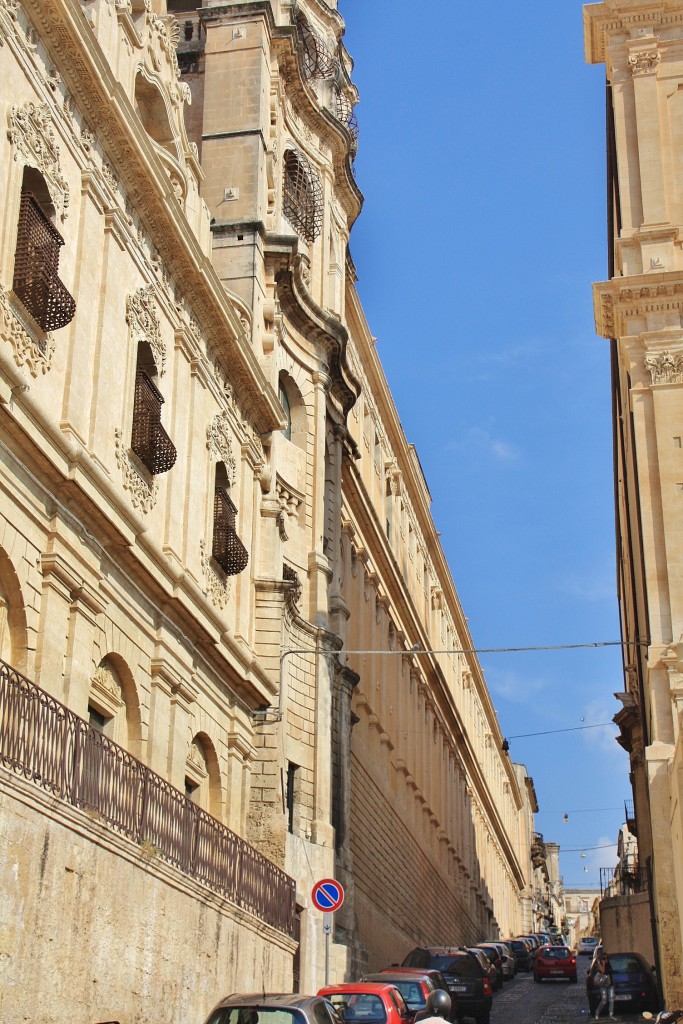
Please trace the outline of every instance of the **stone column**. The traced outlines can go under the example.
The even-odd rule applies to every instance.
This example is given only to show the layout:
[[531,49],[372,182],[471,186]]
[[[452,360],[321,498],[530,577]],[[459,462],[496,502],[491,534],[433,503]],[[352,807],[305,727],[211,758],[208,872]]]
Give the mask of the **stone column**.
[[323,553],[323,542],[325,526],[325,451],[327,408],[327,394],[331,381],[330,377],[322,371],[317,371],[312,376],[312,381],[315,388],[313,406],[315,448],[313,462],[312,525],[312,545],[308,559],[309,581],[309,601],[308,620],[318,625],[327,627],[328,619],[328,591],[331,575],[329,562]]

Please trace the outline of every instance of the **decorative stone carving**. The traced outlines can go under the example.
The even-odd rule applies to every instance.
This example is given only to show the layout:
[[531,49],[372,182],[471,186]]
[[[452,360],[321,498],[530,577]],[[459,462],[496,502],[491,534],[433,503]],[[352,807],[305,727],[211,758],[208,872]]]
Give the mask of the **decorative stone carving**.
[[222,411],[216,415],[207,429],[207,447],[214,459],[223,462],[231,485],[235,484],[236,474],[236,461],[232,453],[232,443],[231,432],[227,411]]
[[114,709],[123,706],[125,702],[123,696],[121,684],[115,671],[105,660],[97,668],[92,678],[91,685],[92,690],[99,696],[108,698],[107,703],[111,703]]
[[302,584],[298,574],[294,569],[285,563],[283,566],[283,579],[290,584],[285,596],[291,613],[296,610],[300,600],[302,592]]
[[108,162],[104,161],[102,165],[102,176],[113,192],[118,193],[119,189],[119,183],[113,168]]
[[18,366],[26,366],[33,377],[44,374],[50,369],[55,348],[54,336],[50,333],[41,335],[39,339],[34,336],[28,325],[23,323],[19,313],[12,305],[9,293],[0,285],[0,336],[12,346],[14,358]]
[[683,383],[683,353],[673,354],[668,350],[656,355],[645,355],[644,362],[645,369],[650,373],[651,384],[676,383]]
[[132,340],[136,343],[144,341],[150,345],[160,376],[164,376],[167,353],[165,344],[162,339],[160,323],[154,298],[154,290],[152,286],[146,286],[139,289],[127,298],[126,309],[126,320],[130,328]]
[[220,575],[214,568],[205,542],[202,538],[200,542],[200,562],[205,578],[205,586],[202,591],[216,607],[224,608],[227,603],[230,592],[230,578]]
[[69,188],[60,168],[59,156],[60,152],[52,126],[52,114],[47,104],[37,105],[30,101],[21,106],[14,104],[8,117],[9,124],[8,136],[15,149],[14,159],[18,161],[20,154],[29,165],[38,169],[45,179],[52,201],[62,220],[66,218],[70,199]]
[[9,37],[16,32],[17,24],[17,16],[19,8],[19,4],[18,0],[0,0],[0,46],[4,45],[4,37]]
[[158,480],[154,478],[148,479],[143,471],[134,461],[130,451],[123,443],[123,431],[119,428],[115,428],[116,448],[116,461],[123,474],[123,488],[130,493],[132,506],[147,515],[154,506],[158,496]]
[[198,741],[195,739],[191,742],[188,754],[187,761],[188,766],[192,769],[192,773],[197,776],[204,778],[208,776],[208,770],[205,755]]
[[644,74],[655,70],[660,60],[660,55],[658,51],[654,50],[648,51],[640,51],[629,55],[628,62],[631,72],[634,76]]

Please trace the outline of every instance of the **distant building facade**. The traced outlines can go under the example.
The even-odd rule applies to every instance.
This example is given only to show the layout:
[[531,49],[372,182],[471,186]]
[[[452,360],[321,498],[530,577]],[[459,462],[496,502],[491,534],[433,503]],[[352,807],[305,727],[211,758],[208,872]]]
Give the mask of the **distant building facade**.
[[622,707],[615,719],[621,730],[619,741],[629,753],[635,809],[628,827],[637,835],[639,863],[634,868],[642,889],[631,900],[631,912],[642,917],[638,929],[650,933],[667,1006],[683,1004],[681,961],[683,926],[683,734],[680,723],[683,706],[683,343],[683,260],[679,239],[683,217],[683,82],[681,6],[677,0],[607,0],[584,7],[586,57],[590,63],[606,63],[607,83],[609,280],[593,286],[597,329],[611,344],[617,527],[617,570],[624,651],[624,688],[617,695]]
[[335,2],[255,0],[191,7],[161,0],[0,0],[0,83],[6,131],[0,135],[4,196],[0,263],[0,820],[9,853],[2,863],[0,1017],[75,1021],[134,1019],[200,1020],[222,994],[239,989],[316,990],[324,975],[322,916],[310,903],[314,881],[334,875],[346,884],[347,900],[335,917],[331,970],[338,979],[394,959],[419,942],[465,942],[522,929],[531,897],[533,810],[529,790],[510,761],[430,512],[430,497],[415,450],[406,442],[356,291],[347,240],[363,201],[353,175],[356,95]]

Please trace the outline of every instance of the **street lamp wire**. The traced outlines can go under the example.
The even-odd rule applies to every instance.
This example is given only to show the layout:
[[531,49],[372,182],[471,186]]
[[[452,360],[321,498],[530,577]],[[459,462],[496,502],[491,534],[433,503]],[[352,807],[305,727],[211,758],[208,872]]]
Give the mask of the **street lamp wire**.
[[507,736],[508,740],[561,733],[575,731],[579,731],[612,725],[616,723],[611,722],[597,723],[576,727],[572,727],[534,732],[526,734],[518,734]]

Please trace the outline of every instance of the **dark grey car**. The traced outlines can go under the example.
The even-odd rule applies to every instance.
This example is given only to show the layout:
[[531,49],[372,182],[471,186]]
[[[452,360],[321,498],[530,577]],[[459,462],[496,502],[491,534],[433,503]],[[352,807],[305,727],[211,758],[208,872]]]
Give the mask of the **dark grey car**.
[[232,994],[221,1000],[214,1008],[204,1024],[342,1024],[341,1019],[332,1005],[324,997],[296,994]]

